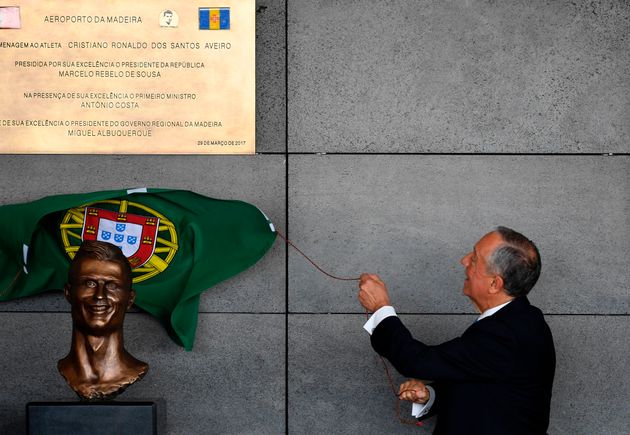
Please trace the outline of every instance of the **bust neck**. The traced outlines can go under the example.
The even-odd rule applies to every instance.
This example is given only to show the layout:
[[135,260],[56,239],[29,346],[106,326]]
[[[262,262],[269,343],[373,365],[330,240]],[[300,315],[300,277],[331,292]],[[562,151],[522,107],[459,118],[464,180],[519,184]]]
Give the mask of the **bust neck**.
[[87,335],[76,329],[73,329],[71,349],[67,356],[58,362],[58,369],[67,382],[82,399],[93,400],[109,398],[121,392],[128,386],[140,379],[148,371],[148,365],[132,356],[124,349],[122,331],[116,331],[103,336]]

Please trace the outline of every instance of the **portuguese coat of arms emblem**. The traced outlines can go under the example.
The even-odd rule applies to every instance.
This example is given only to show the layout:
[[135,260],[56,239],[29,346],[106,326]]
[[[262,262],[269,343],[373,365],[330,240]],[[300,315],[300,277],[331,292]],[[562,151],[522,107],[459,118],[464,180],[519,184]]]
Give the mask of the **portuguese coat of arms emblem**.
[[146,280],[164,271],[169,265],[179,248],[177,234],[174,224],[163,214],[143,204],[126,200],[103,200],[68,209],[60,224],[61,237],[67,256],[73,258],[82,240],[97,240],[112,243],[120,248],[131,264],[134,283]]

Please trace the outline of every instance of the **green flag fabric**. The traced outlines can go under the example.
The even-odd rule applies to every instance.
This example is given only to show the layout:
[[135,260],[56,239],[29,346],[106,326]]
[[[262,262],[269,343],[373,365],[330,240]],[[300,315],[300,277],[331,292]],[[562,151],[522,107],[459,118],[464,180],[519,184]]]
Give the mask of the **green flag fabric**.
[[66,281],[69,264],[83,239],[107,241],[120,247],[132,265],[136,305],[159,319],[174,340],[188,350],[192,350],[197,322],[200,292],[252,266],[270,249],[276,237],[275,228],[265,215],[253,205],[240,201],[212,199],[189,191],[141,188],[137,189],[51,196],[28,203],[0,206],[0,301],[38,294],[53,289],[61,289]]

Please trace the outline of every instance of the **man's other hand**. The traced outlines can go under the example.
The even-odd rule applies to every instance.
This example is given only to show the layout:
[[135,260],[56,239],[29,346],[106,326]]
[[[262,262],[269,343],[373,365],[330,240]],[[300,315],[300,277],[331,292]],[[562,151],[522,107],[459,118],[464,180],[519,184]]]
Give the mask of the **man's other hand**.
[[363,273],[360,278],[358,298],[362,306],[371,312],[376,312],[380,307],[391,305],[387,289],[385,285],[376,274],[371,274]]
[[409,379],[409,380],[401,384],[399,390],[399,396],[400,400],[404,400],[421,404],[425,404],[429,399],[430,394],[424,383],[419,380],[415,379]]

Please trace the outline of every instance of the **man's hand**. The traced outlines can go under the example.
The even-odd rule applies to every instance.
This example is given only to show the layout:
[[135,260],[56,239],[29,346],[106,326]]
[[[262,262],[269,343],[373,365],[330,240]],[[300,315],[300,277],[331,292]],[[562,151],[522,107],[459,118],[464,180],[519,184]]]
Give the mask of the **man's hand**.
[[401,384],[399,390],[399,396],[400,400],[404,400],[413,402],[421,404],[426,404],[430,397],[429,391],[424,384],[424,383],[419,380],[415,379],[409,379],[409,380]]
[[364,273],[360,278],[358,298],[362,306],[371,312],[376,312],[380,307],[391,305],[387,289],[385,285],[377,275]]

